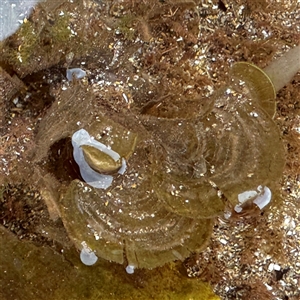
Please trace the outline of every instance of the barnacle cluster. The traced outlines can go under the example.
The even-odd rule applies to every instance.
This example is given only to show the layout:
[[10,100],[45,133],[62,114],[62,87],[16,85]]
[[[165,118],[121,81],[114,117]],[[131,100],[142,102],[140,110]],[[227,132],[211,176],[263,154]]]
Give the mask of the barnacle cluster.
[[[59,146],[60,153],[69,153],[65,148],[71,148],[70,138],[82,132],[95,138],[81,145],[87,163],[95,171],[97,165],[107,164],[102,154],[98,156],[100,149],[109,148],[127,161],[126,173],[110,172],[111,185],[99,186],[92,184],[77,170],[62,190],[59,205],[61,217],[70,236],[78,249],[86,253],[85,249],[100,257],[136,268],[153,268],[177,259],[184,260],[192,251],[200,251],[208,242],[215,216],[224,216],[224,211],[233,211],[237,213],[247,208],[241,204],[241,197],[246,191],[261,190],[274,191],[284,165],[284,151],[278,129],[272,118],[275,110],[274,100],[275,94],[272,83],[263,71],[249,64],[234,64],[227,86],[219,91],[214,97],[207,99],[203,108],[195,112],[195,106],[187,103],[184,113],[174,101],[170,113],[159,114],[161,107],[156,102],[143,108],[141,112],[130,113],[126,112],[108,116],[103,109],[94,114],[88,113],[95,110],[95,96],[78,85],[61,93],[58,103],[54,103],[42,121],[36,138],[39,147],[34,160],[39,161],[46,159],[48,150]],[[60,164],[72,160],[72,155],[60,161],[54,160],[54,164]],[[252,203],[260,202],[258,196],[252,195]],[[103,148],[92,148],[101,143]],[[96,172],[106,172],[105,167]],[[61,176],[58,180],[66,180]]]

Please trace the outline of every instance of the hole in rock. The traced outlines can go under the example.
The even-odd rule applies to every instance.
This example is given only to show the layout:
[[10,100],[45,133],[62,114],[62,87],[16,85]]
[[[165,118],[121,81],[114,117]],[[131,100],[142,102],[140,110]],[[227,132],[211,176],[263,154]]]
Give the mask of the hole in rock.
[[63,138],[53,144],[50,148],[48,158],[47,167],[48,171],[54,175],[60,182],[70,182],[75,179],[79,179],[79,180],[83,181],[82,177],[81,177],[79,168],[73,157],[73,147],[71,142],[71,138]]
[[54,102],[55,98],[51,94],[50,89],[51,85],[53,86],[61,79],[60,70],[52,69],[48,69],[28,75],[22,79],[27,88],[25,92],[19,95],[20,102],[26,107],[32,111],[36,114],[38,114],[46,108],[50,107],[53,102]]

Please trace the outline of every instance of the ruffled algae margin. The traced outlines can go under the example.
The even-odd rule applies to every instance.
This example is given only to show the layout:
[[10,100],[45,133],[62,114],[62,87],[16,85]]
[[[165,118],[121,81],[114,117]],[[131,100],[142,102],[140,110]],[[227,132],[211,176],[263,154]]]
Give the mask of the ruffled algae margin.
[[0,299],[12,299],[33,300],[38,299],[59,300],[70,299],[75,300],[92,299],[118,299],[122,300],[133,299],[157,299],[162,300],[166,299],[183,300],[187,299],[216,300],[221,299],[214,294],[209,285],[198,280],[193,280],[183,277],[175,263],[168,264],[163,267],[152,270],[139,269],[132,275],[128,275],[122,266],[102,260],[93,268],[85,266],[79,261],[78,254],[74,248],[66,251],[61,256],[48,247],[39,247],[30,242],[21,241],[5,228],[0,227],[0,245],[7,245],[1,248],[0,265],[0,280],[1,284]]

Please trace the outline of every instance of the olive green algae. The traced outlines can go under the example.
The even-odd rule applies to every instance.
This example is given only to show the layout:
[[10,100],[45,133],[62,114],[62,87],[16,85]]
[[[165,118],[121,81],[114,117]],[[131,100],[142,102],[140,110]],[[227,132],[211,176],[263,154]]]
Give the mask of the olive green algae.
[[128,275],[122,266],[99,259],[98,263],[91,268],[84,265],[80,262],[78,253],[75,249],[65,250],[62,255],[47,247],[37,247],[32,243],[18,240],[14,235],[0,226],[0,243],[1,247],[0,266],[0,280],[1,284],[0,299],[14,299],[31,300],[40,299],[57,300],[70,299],[74,300],[93,299],[134,299],[175,299],[179,300],[190,299],[216,300],[220,298],[215,296],[209,285],[198,280],[190,280],[179,272],[178,265],[173,263],[154,270],[139,269],[132,275]]
[[[126,299],[145,298],[162,299],[167,298],[178,299],[193,298],[192,290],[197,290],[196,295],[201,289],[199,281],[191,282],[183,279],[179,274],[173,263],[154,270],[137,270],[134,275],[126,275],[124,267],[101,260],[92,268],[84,266],[79,262],[77,250],[73,249],[62,254],[53,252],[50,248],[44,247],[38,248],[31,244],[18,241],[3,232],[3,238],[0,245],[7,245],[7,249],[12,249],[0,258],[0,265],[4,267],[0,279],[7,288],[0,296],[9,299],[45,298],[46,294],[48,299],[69,299],[71,294],[72,299]],[[213,166],[222,171],[228,166],[233,166],[232,170],[241,170],[241,165],[249,172],[242,172],[243,178],[243,185],[236,184],[236,178],[232,177],[233,172],[227,172],[227,178],[221,172],[211,177],[217,184],[228,198],[235,199],[241,188],[245,189],[244,182],[253,176],[249,169],[249,156],[257,158],[258,163],[252,164],[263,170],[260,175],[270,172],[267,162],[260,158],[265,158],[269,154],[265,147],[263,153],[257,153],[262,143],[273,146],[280,138],[272,120],[268,119],[267,126],[260,126],[254,135],[249,129],[245,138],[241,125],[245,124],[244,128],[257,128],[249,126],[253,123],[259,123],[255,120],[258,111],[264,118],[259,119],[260,125],[264,125],[266,115],[263,110],[271,117],[267,108],[260,104],[261,108],[254,106],[255,110],[246,110],[249,106],[246,100],[246,104],[234,112],[240,112],[247,122],[243,122],[243,118],[224,118],[225,123],[218,122],[216,130],[213,123],[204,123],[211,126],[211,137],[221,136],[224,148],[233,149],[234,156],[230,156],[223,152],[218,155],[218,147],[214,148],[213,138],[208,138],[209,150],[216,149]],[[35,40],[29,35],[27,46],[23,43],[16,45],[12,64],[21,77],[28,73],[30,65],[32,70],[38,70],[37,65],[31,64],[36,53],[44,51],[35,51]],[[69,23],[68,14],[64,17],[60,17],[53,25],[45,27],[42,31],[47,34],[44,40],[45,54],[49,49],[49,43],[57,34],[57,41],[69,45],[66,41],[73,39],[65,25]],[[271,161],[279,161],[279,164],[273,164],[272,170],[276,180],[281,173],[283,166],[283,154],[280,147],[280,154]],[[228,110],[224,113],[222,108],[229,96],[227,92],[223,98],[219,100],[212,116],[222,117]],[[234,120],[233,133],[229,136],[220,134],[222,125],[228,124],[227,120]],[[34,22],[30,21],[20,32],[25,34],[20,34],[19,38],[33,33],[36,28]],[[195,171],[193,175],[200,177],[204,169],[201,159],[198,164],[193,166]],[[250,139],[263,133],[270,127],[268,140],[256,139],[254,143]],[[47,64],[39,64],[44,67],[55,64],[56,60],[52,51],[46,60]],[[167,185],[174,179],[166,176],[161,171],[158,175],[162,174],[163,183]],[[171,210],[185,214],[185,210],[177,206]],[[71,126],[70,122],[67,129],[72,133],[77,118]],[[67,57],[80,43],[74,44],[65,57]],[[45,182],[53,175],[48,173],[42,178]],[[271,101],[270,107],[270,111],[275,110],[275,101]],[[262,176],[264,180],[273,181],[272,177]],[[14,277],[9,277],[9,271],[18,278],[17,283]],[[195,295],[196,299],[205,299],[205,296]],[[39,151],[40,159],[44,158],[43,151]],[[236,148],[237,144],[246,145],[246,147]],[[58,138],[59,142],[68,136],[66,135]],[[212,109],[210,105],[202,116]],[[156,176],[158,189],[160,176]],[[271,77],[270,72],[265,68],[266,73]],[[252,113],[251,119],[246,113]],[[171,124],[171,120],[166,120],[167,124]],[[262,184],[260,179],[255,184]],[[39,131],[44,135],[46,130]],[[47,134],[45,139],[51,140]],[[276,145],[268,148],[276,149]],[[51,144],[45,150],[49,151]],[[237,177],[241,182],[242,176]],[[236,136],[240,138],[238,144]],[[87,116],[84,122],[88,123]],[[171,154],[170,161],[174,160]],[[52,186],[56,184],[53,179]],[[156,291],[158,287],[162,292]],[[60,47],[54,47],[55,51]],[[221,158],[224,164],[220,164]],[[171,114],[170,119],[175,115]],[[128,24],[129,28],[133,24]],[[26,50],[24,54],[20,52]],[[48,124],[48,128],[53,128]],[[58,164],[53,167],[58,168]]]

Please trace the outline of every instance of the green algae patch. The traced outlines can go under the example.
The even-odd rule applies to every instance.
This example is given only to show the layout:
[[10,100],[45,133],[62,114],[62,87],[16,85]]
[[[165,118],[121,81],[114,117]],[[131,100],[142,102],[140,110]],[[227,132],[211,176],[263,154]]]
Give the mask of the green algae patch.
[[54,25],[48,29],[49,35],[52,39],[54,43],[65,43],[70,42],[72,36],[71,33],[70,28],[69,30],[70,17],[67,13],[66,15],[56,18]]
[[217,300],[209,285],[198,280],[186,278],[178,271],[178,267],[175,263],[169,264],[164,267],[151,270],[139,269],[132,275],[127,274],[123,266],[111,263],[100,259],[95,266],[89,267],[82,264],[79,259],[79,254],[74,248],[65,250],[62,255],[49,247],[39,247],[30,242],[19,241],[11,232],[0,226],[0,243],[1,247],[0,266],[0,281],[1,285],[0,294],[0,299],[12,299],[33,300],[37,299],[60,300],[70,299],[75,300],[92,299],[125,299],[156,299],[160,300],[169,299],[181,300],[190,299]]
[[9,57],[9,61],[10,63],[14,63],[17,65],[23,64],[27,65],[31,56],[33,52],[36,48],[38,44],[39,40],[38,32],[33,23],[27,20],[20,28],[15,35],[14,45],[18,45],[8,53]]

